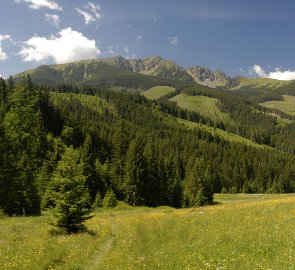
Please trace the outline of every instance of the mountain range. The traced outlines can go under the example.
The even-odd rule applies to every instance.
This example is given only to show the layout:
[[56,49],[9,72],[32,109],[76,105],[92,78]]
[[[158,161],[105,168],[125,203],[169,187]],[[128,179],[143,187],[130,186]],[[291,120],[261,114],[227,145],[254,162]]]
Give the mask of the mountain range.
[[[153,86],[161,85],[176,86],[180,86],[198,84],[214,88],[220,88],[230,90],[242,90],[257,89],[263,91],[280,87],[280,86],[289,84],[289,81],[281,81],[265,78],[255,78],[231,77],[222,71],[218,70],[210,70],[208,67],[196,66],[185,68],[172,61],[164,59],[158,56],[150,57],[143,59],[127,59],[120,56],[101,59],[84,60],[65,64],[47,65],[43,65],[16,75],[15,79],[27,74],[30,74],[34,82],[38,84],[54,86],[64,84],[103,86],[116,86],[141,90],[146,90]],[[138,80],[145,83],[137,84]],[[134,82],[130,83],[131,79]]]
[[[20,202],[34,200],[35,204],[27,204],[26,212],[37,213],[42,205],[38,203],[47,199],[49,208],[52,193],[50,184],[61,169],[60,164],[73,164],[73,168],[78,166],[76,161],[81,162],[81,176],[85,169],[85,180],[93,202],[100,191],[103,197],[112,189],[117,198],[133,205],[145,205],[150,206],[167,205],[175,207],[196,205],[193,198],[192,205],[186,198],[191,190],[210,191],[206,196],[201,194],[201,198],[206,198],[214,192],[273,193],[295,192],[295,140],[295,81],[278,81],[265,78],[232,78],[221,71],[212,71],[207,68],[198,66],[185,68],[174,62],[157,57],[142,59],[126,59],[121,56],[105,59],[86,60],[60,65],[44,65],[14,76],[16,84],[11,78],[6,82],[1,78],[0,93],[1,114],[5,116],[0,118],[0,149],[16,151],[4,156],[13,157],[10,163],[0,160],[2,164],[10,164],[5,170],[10,173],[20,168],[19,186],[15,190],[24,196]],[[36,187],[40,187],[40,198],[31,197]],[[2,192],[1,196],[9,203],[13,196]],[[9,210],[11,214],[23,212],[20,208]],[[23,175],[27,176],[25,183],[34,183],[33,187],[24,185]],[[138,199],[134,199],[135,192],[139,192]],[[14,160],[20,161],[15,165]],[[195,182],[200,177],[201,181]]]

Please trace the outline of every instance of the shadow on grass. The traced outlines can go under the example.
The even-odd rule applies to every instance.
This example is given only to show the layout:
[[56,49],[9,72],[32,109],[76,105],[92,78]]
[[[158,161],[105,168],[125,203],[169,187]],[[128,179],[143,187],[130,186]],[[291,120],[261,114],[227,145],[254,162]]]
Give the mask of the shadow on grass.
[[83,234],[87,234],[93,237],[97,236],[97,233],[95,231],[87,229],[86,227],[83,227],[78,230],[74,232],[69,232],[64,228],[54,228],[49,231],[49,235],[52,236],[68,235]]
[[219,201],[215,201],[211,204],[214,205],[222,205],[223,203]]

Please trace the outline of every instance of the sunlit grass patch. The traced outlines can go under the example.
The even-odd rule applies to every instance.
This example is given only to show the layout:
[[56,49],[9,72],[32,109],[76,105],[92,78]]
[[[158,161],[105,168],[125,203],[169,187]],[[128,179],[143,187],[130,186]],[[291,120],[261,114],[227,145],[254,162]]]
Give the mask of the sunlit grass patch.
[[142,93],[147,99],[157,99],[170,93],[174,92],[177,89],[167,86],[156,86]]
[[0,269],[110,269],[238,269],[295,269],[295,243],[294,230],[295,208],[295,194],[282,195],[260,194],[216,194],[215,199],[219,204],[199,208],[181,209],[176,209],[168,207],[150,208],[144,207],[130,207],[121,202],[116,209],[100,209],[94,212],[94,218],[87,221],[86,226],[91,233],[82,233],[70,235],[52,235],[48,232],[53,228],[48,223],[53,220],[47,213],[40,217],[31,217],[9,218],[0,219]]

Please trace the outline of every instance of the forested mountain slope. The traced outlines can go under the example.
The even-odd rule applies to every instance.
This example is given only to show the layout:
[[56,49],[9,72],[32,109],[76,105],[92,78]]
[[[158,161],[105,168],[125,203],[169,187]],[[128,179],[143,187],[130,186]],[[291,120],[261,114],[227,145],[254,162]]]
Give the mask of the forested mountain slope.
[[[73,177],[88,189],[90,204],[98,197],[104,197],[107,192],[112,190],[117,198],[133,205],[146,205],[150,206],[167,205],[177,207],[208,204],[213,201],[213,192],[295,192],[294,177],[295,170],[294,155],[274,150],[261,149],[227,141],[218,136],[199,128],[191,130],[179,123],[175,116],[195,120],[196,114],[178,107],[164,98],[154,101],[148,101],[145,97],[135,93],[105,89],[66,87],[50,89],[64,93],[49,93],[47,88],[34,86],[29,76],[16,85],[11,79],[6,83],[1,79],[1,103],[0,142],[1,154],[0,181],[0,209],[9,214],[39,214],[41,208],[55,207],[54,197],[58,182],[72,172],[66,169],[67,163],[75,168]],[[195,89],[187,88],[187,94],[194,93]]]

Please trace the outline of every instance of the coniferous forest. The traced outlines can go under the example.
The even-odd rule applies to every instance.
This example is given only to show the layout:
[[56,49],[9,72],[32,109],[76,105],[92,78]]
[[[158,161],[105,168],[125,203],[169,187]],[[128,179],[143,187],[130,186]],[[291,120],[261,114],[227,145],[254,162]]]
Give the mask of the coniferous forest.
[[[99,88],[62,86],[54,88],[50,88],[34,85],[29,75],[16,82],[12,78],[0,81],[1,99],[0,138],[0,207],[7,215],[39,215],[42,209],[52,209],[61,224],[78,224],[87,219],[92,205],[103,203],[116,205],[116,200],[121,200],[133,206],[143,205],[152,207],[162,205],[177,207],[199,206],[213,203],[213,192],[224,193],[286,193],[295,191],[294,179],[295,175],[294,156],[289,150],[293,147],[286,146],[287,151],[268,147],[256,148],[240,143],[234,143],[200,129],[188,129],[177,122],[176,117],[199,121],[198,115],[180,108],[174,103],[164,98],[157,101],[150,101],[138,93]],[[270,145],[267,128],[272,125],[273,118],[252,113],[252,118],[247,117],[249,125],[244,125],[240,132],[259,141]],[[218,124],[222,129],[233,130],[239,128],[244,121],[243,116],[244,101],[240,101],[240,110],[232,110],[233,117],[238,119],[235,125]],[[219,104],[226,110],[231,110],[233,105],[228,101]],[[219,101],[227,97],[223,94]],[[196,90],[188,88],[186,92]]]

